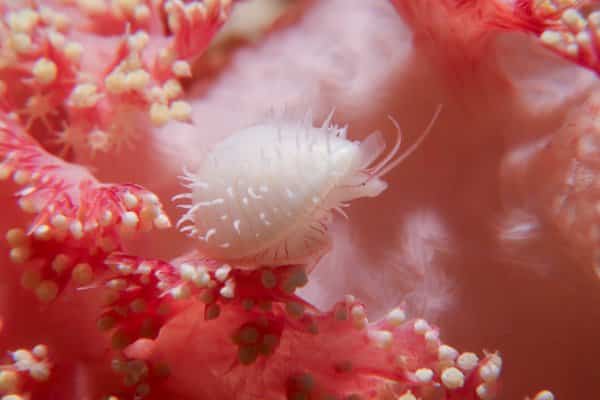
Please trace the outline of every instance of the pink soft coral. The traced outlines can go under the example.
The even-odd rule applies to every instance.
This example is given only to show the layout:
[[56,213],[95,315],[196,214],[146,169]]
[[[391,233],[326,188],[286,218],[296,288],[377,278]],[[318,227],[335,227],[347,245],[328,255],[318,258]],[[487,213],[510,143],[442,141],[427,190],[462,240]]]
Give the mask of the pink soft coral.
[[[7,0],[0,2],[2,14],[0,154],[4,155],[0,176],[10,178],[0,189],[5,210],[1,225],[8,235],[0,277],[1,350],[10,352],[0,374],[0,392],[9,400],[44,398],[163,397],[189,399],[461,399],[522,398],[547,386],[561,398],[590,397],[600,389],[594,375],[599,320],[597,283],[598,239],[595,174],[598,130],[598,20],[592,2],[584,1],[383,1],[336,0],[299,2],[296,17],[285,21],[259,44],[234,51],[216,73],[197,61],[230,13],[231,1],[43,1],[34,6]],[[333,223],[334,247],[307,277],[305,266],[257,267],[249,272],[195,254],[193,242],[170,227],[178,212],[167,199],[181,191],[177,177],[185,167],[195,169],[212,145],[241,127],[260,120],[281,102],[290,108],[311,109],[321,118],[335,106],[337,121],[350,123],[350,135],[363,138],[370,129],[382,128],[390,142],[395,134],[384,116],[392,114],[411,137],[422,129],[439,103],[445,108],[427,143],[389,176],[390,189],[377,199],[358,201],[349,210],[350,220]],[[445,342],[464,348],[485,348],[481,354],[459,351]],[[541,391],[535,400],[553,399],[551,392]]]

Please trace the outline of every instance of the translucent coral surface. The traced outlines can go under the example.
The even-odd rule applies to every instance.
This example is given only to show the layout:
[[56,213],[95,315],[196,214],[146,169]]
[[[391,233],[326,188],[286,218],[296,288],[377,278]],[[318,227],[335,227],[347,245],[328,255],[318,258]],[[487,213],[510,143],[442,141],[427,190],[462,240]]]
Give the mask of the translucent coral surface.
[[[37,0],[0,0],[0,226],[5,237],[0,246],[0,399],[4,400],[45,399],[389,400],[594,399],[600,391],[598,336],[600,332],[600,181],[595,172],[600,165],[600,9],[597,1],[585,0]],[[273,254],[267,266],[260,257],[237,257],[229,251],[202,254],[219,235],[210,218],[226,223],[245,254]],[[236,142],[236,133],[254,124],[287,131],[279,136],[257,134],[255,143],[273,137],[253,159],[243,159],[254,141]],[[329,133],[351,150],[342,157],[328,146],[316,153],[308,132]],[[314,250],[312,229],[318,231],[318,250],[291,261],[286,244]],[[199,199],[198,193],[217,182],[224,195]],[[311,162],[303,168],[289,166],[289,160]],[[301,159],[303,149],[324,159]],[[288,214],[271,224],[277,211]]]

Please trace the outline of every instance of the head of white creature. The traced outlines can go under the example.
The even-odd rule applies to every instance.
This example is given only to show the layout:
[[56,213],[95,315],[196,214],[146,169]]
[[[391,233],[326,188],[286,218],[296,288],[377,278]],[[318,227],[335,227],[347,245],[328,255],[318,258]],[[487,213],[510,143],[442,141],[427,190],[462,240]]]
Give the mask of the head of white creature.
[[180,230],[197,239],[198,250],[202,255],[218,260],[250,266],[272,266],[308,263],[317,259],[330,248],[331,240],[328,228],[335,210],[345,216],[343,209],[352,200],[363,197],[376,197],[388,187],[381,178],[414,151],[429,133],[440,109],[419,139],[402,154],[398,154],[401,142],[401,134],[398,124],[392,120],[398,131],[398,140],[390,152],[384,155],[385,143],[380,132],[375,132],[362,141],[352,141],[346,138],[346,128],[331,124],[331,115],[320,128],[312,125],[312,121],[280,121],[254,125],[234,133],[212,148],[196,171],[184,173],[184,185],[190,191],[173,198],[189,200],[189,204],[178,205],[187,210],[178,223]]

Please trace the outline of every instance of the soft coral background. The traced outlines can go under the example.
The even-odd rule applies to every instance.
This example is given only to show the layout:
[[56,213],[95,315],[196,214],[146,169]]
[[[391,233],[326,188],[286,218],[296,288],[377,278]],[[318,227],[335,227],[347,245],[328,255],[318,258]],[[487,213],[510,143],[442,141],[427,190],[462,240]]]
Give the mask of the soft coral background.
[[[349,221],[337,220],[333,228],[335,247],[316,268],[303,295],[320,306],[326,307],[348,292],[362,298],[374,318],[404,301],[412,314],[426,317],[440,325],[444,340],[463,349],[499,349],[505,361],[503,399],[516,399],[546,387],[563,399],[589,398],[600,390],[600,373],[596,366],[600,348],[596,343],[600,328],[600,290],[589,266],[579,264],[571,255],[563,237],[528,206],[527,190],[514,190],[512,179],[501,174],[504,157],[512,150],[560,129],[566,113],[576,109],[591,91],[599,89],[597,78],[590,72],[569,63],[541,48],[533,38],[513,33],[493,34],[459,46],[414,31],[387,1],[329,0],[304,2],[304,11],[288,24],[273,31],[260,43],[237,50],[217,75],[199,76],[187,95],[193,106],[193,124],[172,123],[154,131],[134,148],[119,154],[101,155],[91,159],[81,153],[77,161],[91,165],[100,180],[138,183],[156,192],[163,201],[182,191],[176,178],[184,165],[192,170],[212,144],[238,128],[263,118],[272,107],[311,108],[320,119],[335,107],[335,122],[348,123],[351,138],[364,138],[371,130],[382,129],[391,144],[396,134],[386,115],[397,118],[405,134],[405,144],[414,141],[430,120],[438,103],[444,109],[425,145],[387,177],[391,187],[378,198],[358,200],[349,210]],[[173,231],[150,234],[131,244],[132,252],[146,256],[174,257],[194,247],[191,241]],[[47,337],[59,337],[64,325],[43,324]],[[2,192],[2,204],[13,204],[6,189]],[[175,220],[178,210],[166,203],[168,213]],[[16,317],[21,325],[43,326],[37,321],[25,322]],[[184,342],[194,340],[185,328]],[[3,218],[5,228],[16,223]]]

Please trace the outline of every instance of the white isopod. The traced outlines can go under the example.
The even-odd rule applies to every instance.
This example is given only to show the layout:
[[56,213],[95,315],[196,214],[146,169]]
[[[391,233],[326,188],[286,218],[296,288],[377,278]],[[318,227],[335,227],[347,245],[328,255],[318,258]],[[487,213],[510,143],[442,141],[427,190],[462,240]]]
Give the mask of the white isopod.
[[434,117],[419,139],[402,154],[398,154],[401,142],[401,133],[398,124],[392,120],[398,131],[398,140],[390,152],[382,157],[385,146],[382,134],[375,132],[362,141],[351,141],[346,138],[346,129],[331,124],[331,115],[321,127],[315,127],[309,119],[302,121],[278,121],[253,125],[229,136],[212,149],[195,172],[186,172],[183,178],[189,191],[174,198],[189,200],[190,204],[179,205],[188,210],[177,223],[182,231],[198,240],[198,249],[203,255],[218,260],[253,266],[258,265],[271,266],[308,263],[317,259],[329,249],[331,239],[327,229],[335,210],[345,215],[342,209],[349,201],[362,197],[376,197],[388,186],[381,178],[414,151],[429,133],[440,111],[439,107]]

